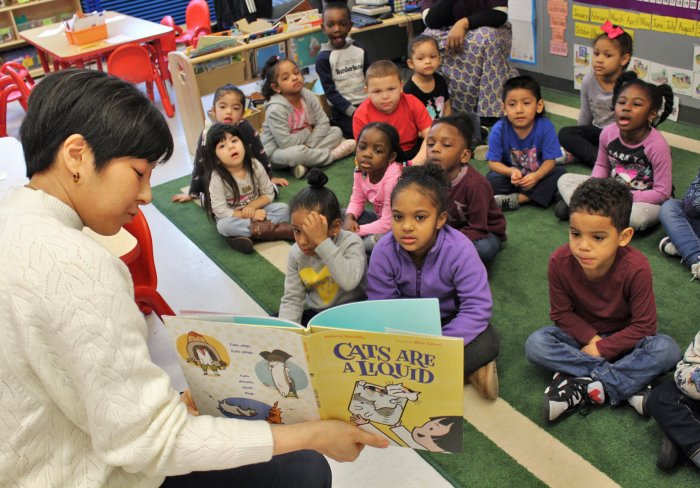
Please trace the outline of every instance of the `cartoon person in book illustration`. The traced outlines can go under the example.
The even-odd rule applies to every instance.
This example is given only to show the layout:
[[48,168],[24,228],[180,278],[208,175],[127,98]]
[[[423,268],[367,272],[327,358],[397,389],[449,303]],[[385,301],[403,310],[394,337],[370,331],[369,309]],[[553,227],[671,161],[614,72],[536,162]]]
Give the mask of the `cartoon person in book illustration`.
[[187,343],[186,348],[187,354],[186,361],[201,368],[206,376],[210,370],[214,375],[219,376],[219,371],[225,369],[228,365],[221,357],[221,355],[214,345],[207,341],[207,339],[197,332],[190,331],[187,336]]
[[[452,428],[461,426],[462,418],[458,416],[443,416],[441,417],[431,417],[429,421],[409,432],[407,428],[400,423],[391,427],[391,431],[408,447],[415,449],[427,450],[433,452],[461,452],[463,443],[462,428]],[[350,420],[365,431],[385,435],[367,420],[357,415],[353,415]]]
[[403,426],[401,419],[408,401],[417,403],[420,392],[413,391],[400,384],[391,384],[383,387],[360,380],[356,382],[352,397],[348,409],[352,413],[350,420],[364,430],[387,437],[373,423],[388,425],[393,433],[408,447],[436,452],[459,452],[462,448],[462,429],[452,427],[461,425],[461,417],[433,417],[427,422],[409,432],[407,428]]
[[283,398],[298,398],[294,381],[290,373],[289,368],[285,362],[292,356],[283,350],[276,349],[270,352],[266,351],[260,352],[260,356],[267,361],[268,368],[271,374],[274,387]]

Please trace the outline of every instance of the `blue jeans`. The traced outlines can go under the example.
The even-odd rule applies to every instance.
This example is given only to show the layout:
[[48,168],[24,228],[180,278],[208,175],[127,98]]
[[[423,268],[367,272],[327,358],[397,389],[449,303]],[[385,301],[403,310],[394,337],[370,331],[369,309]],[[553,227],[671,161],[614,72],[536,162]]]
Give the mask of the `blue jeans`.
[[[226,237],[251,237],[250,229],[251,219],[234,217],[230,216],[217,221],[217,231],[222,235]],[[276,223],[289,222],[290,218],[289,208],[287,204],[275,202],[269,204],[263,208],[266,212],[266,220]]]
[[681,254],[683,263],[689,267],[700,260],[700,217],[691,217],[686,214],[683,209],[683,204],[680,200],[670,199],[663,203],[661,207],[659,218],[668,235],[678,251]]
[[491,233],[486,237],[473,241],[472,241],[482,262],[488,262],[492,260],[501,249],[502,245],[501,241],[498,237]]
[[627,399],[650,383],[654,378],[671,370],[681,358],[681,351],[674,339],[669,336],[662,334],[644,337],[636,343],[632,351],[612,362],[608,362],[605,358],[590,356],[579,349],[583,346],[572,337],[557,326],[547,326],[532,333],[528,338],[525,345],[526,358],[532,363],[553,371],[557,371],[576,377],[588,376],[601,381],[611,404],[615,405]]

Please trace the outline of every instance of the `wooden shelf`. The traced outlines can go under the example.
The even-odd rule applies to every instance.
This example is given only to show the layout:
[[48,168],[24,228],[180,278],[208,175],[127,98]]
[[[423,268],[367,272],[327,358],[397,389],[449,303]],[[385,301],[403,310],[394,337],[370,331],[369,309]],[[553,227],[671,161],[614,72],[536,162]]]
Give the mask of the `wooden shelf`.
[[27,43],[26,42],[20,39],[21,40],[15,40],[9,41],[2,43],[0,43],[0,50],[2,50],[13,47],[18,46],[24,45]]
[[33,0],[33,1],[20,4],[14,4],[3,7],[0,7],[0,13],[14,10],[27,8],[32,6],[41,4],[46,3],[51,3],[56,0]]

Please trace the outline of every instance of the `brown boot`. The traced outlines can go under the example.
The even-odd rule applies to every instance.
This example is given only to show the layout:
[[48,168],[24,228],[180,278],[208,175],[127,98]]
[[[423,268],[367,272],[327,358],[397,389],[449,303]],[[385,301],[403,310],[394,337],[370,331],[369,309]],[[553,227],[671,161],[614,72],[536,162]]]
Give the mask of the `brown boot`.
[[289,223],[279,223],[275,224],[268,220],[263,221],[252,221],[250,226],[251,238],[258,241],[273,241],[282,240],[293,241],[294,239],[292,227]]
[[488,399],[494,400],[498,397],[499,391],[499,382],[497,372],[496,362],[494,360],[473,372],[468,378],[468,382],[473,385],[482,396]]
[[227,237],[227,244],[233,249],[242,253],[246,254],[250,254],[253,250],[253,242],[250,238],[246,237],[239,236],[237,237]]

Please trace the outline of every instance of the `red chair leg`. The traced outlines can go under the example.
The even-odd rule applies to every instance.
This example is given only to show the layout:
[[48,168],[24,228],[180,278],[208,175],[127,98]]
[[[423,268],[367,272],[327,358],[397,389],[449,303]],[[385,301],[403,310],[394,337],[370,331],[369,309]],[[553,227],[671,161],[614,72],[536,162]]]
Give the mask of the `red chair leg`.
[[170,100],[168,92],[166,87],[162,79],[156,74],[155,81],[157,87],[166,113],[171,119],[174,115],[175,110]]
[[163,315],[176,315],[157,290],[146,286],[136,286],[134,290],[135,296],[135,300],[143,313],[145,305],[145,308],[150,307],[162,321]]

